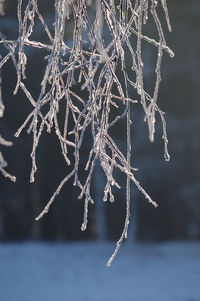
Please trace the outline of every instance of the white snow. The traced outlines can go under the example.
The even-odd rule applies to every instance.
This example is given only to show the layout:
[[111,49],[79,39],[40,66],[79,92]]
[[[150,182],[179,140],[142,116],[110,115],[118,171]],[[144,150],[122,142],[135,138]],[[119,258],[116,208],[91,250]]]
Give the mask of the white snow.
[[0,244],[0,301],[98,301],[200,301],[200,243],[191,243],[179,242],[156,244],[141,244],[137,243],[129,244],[124,243],[118,255],[110,268],[106,267],[106,263],[114,248],[114,243],[79,242],[75,243],[41,243],[30,242],[26,243],[7,244],[9,243]]

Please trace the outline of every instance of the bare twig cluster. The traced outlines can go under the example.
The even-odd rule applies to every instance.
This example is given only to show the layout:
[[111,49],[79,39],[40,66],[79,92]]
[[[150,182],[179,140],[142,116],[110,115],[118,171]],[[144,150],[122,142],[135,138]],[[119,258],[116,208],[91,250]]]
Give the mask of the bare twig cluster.
[[[32,163],[30,182],[34,182],[34,177],[37,170],[36,151],[43,131],[49,132],[54,131],[60,143],[61,151],[67,165],[71,165],[71,172],[63,179],[45,208],[35,220],[39,220],[46,213],[65,183],[72,177],[74,185],[80,188],[80,199],[84,198],[85,206],[82,230],[86,230],[88,219],[88,203],[94,203],[90,192],[91,180],[98,159],[105,174],[106,181],[103,201],[114,202],[113,187],[121,188],[113,175],[113,170],[118,169],[127,176],[127,186],[126,199],[127,209],[124,229],[113,254],[107,264],[110,265],[116,254],[123,240],[127,235],[130,212],[130,180],[134,183],[152,205],[158,206],[145,191],[135,177],[135,169],[130,165],[131,145],[130,127],[131,121],[129,108],[139,101],[144,109],[145,120],[148,126],[150,141],[154,141],[155,125],[155,113],[159,112],[163,126],[163,136],[165,148],[165,159],[169,161],[169,155],[167,149],[167,139],[164,113],[159,109],[157,102],[159,87],[161,80],[161,63],[164,51],[173,57],[173,53],[166,44],[161,23],[157,11],[159,5],[163,10],[169,31],[171,31],[166,0],[120,0],[117,6],[114,0],[97,0],[91,4],[96,7],[96,14],[94,18],[90,18],[88,4],[85,0],[55,0],[55,10],[54,33],[48,26],[38,7],[39,0],[18,0],[18,6],[17,10],[19,26],[19,34],[17,40],[7,40],[3,33],[0,34],[1,41],[8,53],[1,59],[0,69],[8,60],[12,60],[17,76],[17,81],[14,94],[20,89],[24,92],[27,98],[33,106],[32,110],[16,133],[17,138],[26,127],[28,133],[33,135],[33,143],[31,155]],[[25,84],[27,59],[26,50],[27,46],[45,50],[47,63],[38,98],[34,99]],[[144,41],[157,48],[157,62],[155,68],[156,77],[153,95],[149,95],[144,89],[142,47]],[[127,121],[127,155],[123,154],[110,134],[110,129],[116,125],[118,121],[126,117]],[[81,182],[79,176],[81,172],[80,163],[81,159],[80,152],[88,128],[90,130],[93,141],[85,168],[87,175],[85,182]],[[36,41],[31,38],[36,20],[40,20],[49,42],[45,44],[40,41]],[[150,17],[155,23],[158,35],[158,41],[143,34],[143,28]],[[68,23],[73,24],[73,38],[70,47],[65,38],[65,34],[68,29]],[[62,124],[58,119],[60,105],[65,102],[65,119]],[[77,84],[81,86],[81,90],[87,94],[86,98],[75,92],[73,88]],[[138,97],[137,101],[130,98],[130,90],[136,90]],[[117,71],[121,67],[122,80],[120,80]],[[72,149],[74,156],[72,161],[69,157],[69,153]],[[115,118],[110,112],[111,110],[117,112]],[[131,64],[127,62],[127,56],[131,57]],[[73,129],[69,124],[69,120],[73,120]],[[119,105],[125,107],[122,114]]]

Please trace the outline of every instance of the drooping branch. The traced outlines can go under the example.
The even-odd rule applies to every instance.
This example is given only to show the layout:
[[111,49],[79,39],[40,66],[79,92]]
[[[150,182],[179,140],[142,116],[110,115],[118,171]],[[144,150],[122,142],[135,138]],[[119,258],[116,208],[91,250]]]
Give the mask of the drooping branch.
[[[15,135],[17,138],[26,127],[28,133],[33,135],[33,145],[31,154],[32,166],[30,181],[33,182],[37,168],[37,148],[44,131],[55,132],[60,144],[61,152],[67,165],[71,166],[71,171],[61,182],[47,205],[36,220],[40,219],[46,213],[64,185],[72,177],[74,181],[74,185],[80,188],[80,198],[84,198],[84,214],[82,230],[86,230],[88,217],[88,203],[94,203],[90,190],[91,182],[96,164],[99,160],[106,179],[103,200],[114,202],[115,198],[112,187],[120,188],[113,174],[116,168],[126,175],[127,179],[126,200],[126,217],[123,231],[108,265],[112,262],[123,240],[127,235],[130,213],[130,182],[132,181],[154,207],[158,206],[150,197],[135,178],[134,170],[131,166],[131,136],[130,132],[131,116],[130,111],[136,102],[140,102],[143,108],[145,117],[148,127],[150,141],[154,141],[155,125],[155,112],[159,113],[163,127],[163,135],[165,150],[165,159],[169,160],[167,146],[168,142],[164,114],[159,108],[157,103],[159,88],[161,80],[161,65],[164,52],[173,57],[173,51],[167,46],[157,6],[161,6],[169,31],[171,30],[166,0],[157,1],[153,0],[120,0],[118,7],[113,0],[97,0],[92,4],[96,6],[96,16],[92,19],[89,13],[90,9],[85,0],[55,0],[55,17],[52,21],[54,28],[53,34],[39,11],[38,4],[39,0],[28,0],[26,6],[23,0],[18,0],[17,14],[19,25],[19,34],[17,40],[7,40],[3,33],[0,34],[0,42],[6,50],[6,54],[0,61],[1,69],[11,58],[18,77],[14,94],[21,88],[33,108]],[[35,100],[25,84],[27,60],[27,48],[41,49],[45,51],[47,61],[43,78],[41,82],[41,91]],[[145,89],[144,79],[143,50],[143,43],[148,43],[157,50],[157,62],[155,68],[156,77],[154,87],[153,95],[149,95]],[[119,121],[126,117],[127,121],[127,154],[124,155],[110,135],[110,129],[116,126]],[[88,160],[85,169],[87,175],[84,182],[79,178],[82,172],[80,151],[84,144],[89,129],[92,139],[92,147],[88,152]],[[32,39],[36,22],[41,24],[48,40],[46,43]],[[144,35],[143,30],[144,26],[148,26],[148,20],[151,17],[157,29],[158,39]],[[68,43],[64,36],[71,21],[73,25],[72,43]],[[65,103],[65,117],[64,122],[60,122],[60,103]],[[73,91],[76,85],[82,86],[80,93]],[[133,92],[137,95],[136,99],[130,99]],[[69,155],[70,151],[74,153],[73,160]],[[131,57],[131,63],[127,61],[126,57]],[[119,74],[119,68],[121,68],[121,78]],[[112,111],[117,112],[113,117]]]

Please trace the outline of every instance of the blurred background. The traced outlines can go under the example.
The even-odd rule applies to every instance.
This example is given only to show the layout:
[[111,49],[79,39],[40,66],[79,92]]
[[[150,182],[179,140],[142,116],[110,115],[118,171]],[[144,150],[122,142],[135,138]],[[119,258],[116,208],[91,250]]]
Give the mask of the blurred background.
[[[149,291],[146,285],[149,276],[159,276],[158,270],[165,269],[164,261],[157,266],[156,256],[162,259],[178,256],[186,250],[186,258],[194,257],[196,261],[194,270],[200,267],[199,243],[200,235],[200,104],[199,99],[200,71],[200,0],[167,0],[173,32],[165,32],[168,45],[175,53],[175,58],[170,58],[165,54],[162,69],[162,79],[159,95],[159,106],[166,114],[167,128],[171,161],[165,162],[163,157],[162,126],[157,115],[156,139],[154,143],[149,142],[147,127],[143,120],[143,114],[140,106],[132,106],[132,164],[138,168],[137,177],[145,189],[159,205],[156,209],[149,204],[133,185],[131,189],[132,213],[130,230],[128,240],[132,244],[126,243],[125,249],[119,254],[115,268],[105,276],[108,281],[121,271],[122,275],[129,280],[128,263],[125,258],[133,260],[131,274],[138,263],[137,274],[141,272],[146,278],[136,282],[139,288],[142,282],[149,292],[141,298],[137,293],[137,285],[134,296],[128,291],[126,300],[150,300],[175,300],[200,301],[200,289],[191,286],[194,296],[183,291],[184,284],[191,282],[200,284],[200,274],[192,274],[190,279],[178,277],[181,283],[170,297],[164,294],[165,290],[169,293],[171,287],[166,287],[165,277],[160,287],[163,298],[156,297],[158,292],[153,281],[149,283]],[[103,264],[112,252],[109,241],[117,241],[123,228],[125,213],[125,190],[118,191],[115,204],[102,203],[104,178],[100,169],[96,169],[92,187],[96,205],[90,207],[88,229],[84,232],[80,231],[83,214],[83,201],[77,199],[78,193],[70,182],[66,184],[47,215],[37,223],[34,219],[49,199],[68,170],[60,154],[59,144],[53,134],[43,134],[37,153],[38,170],[35,183],[29,184],[31,165],[30,153],[33,139],[24,131],[18,139],[13,136],[31,110],[31,106],[21,92],[13,97],[13,92],[16,82],[16,73],[10,61],[2,69],[3,82],[2,84],[5,109],[4,117],[0,119],[1,135],[14,143],[13,147],[2,149],[8,164],[7,170],[18,178],[15,184],[0,175],[0,248],[0,263],[9,257],[9,262],[4,271],[9,279],[13,265],[15,278],[20,274],[15,271],[21,267],[21,261],[16,262],[11,254],[14,254],[29,264],[29,259],[36,263],[40,254],[49,254],[50,246],[53,253],[40,261],[49,264],[56,261],[58,256],[64,257],[66,241],[71,254],[76,250],[79,264],[81,265],[79,255],[85,253],[92,257],[96,251],[98,256],[84,261],[86,267],[97,264]],[[27,85],[32,91],[34,96],[38,95],[40,81],[45,65],[42,51],[32,50],[28,53],[27,78]],[[5,6],[6,15],[0,18],[0,29],[8,39],[14,39],[17,35],[18,27],[16,15],[16,1],[6,1]],[[145,54],[147,88],[151,89],[154,75],[154,52],[148,47]],[[40,5],[41,12],[50,23],[53,17],[53,4],[48,1],[43,1]],[[72,300],[118,300],[116,295],[101,295],[93,299],[82,292],[82,298],[75,294]],[[52,272],[52,283],[64,274],[62,262],[58,261],[58,266],[63,272]],[[124,145],[124,134],[118,132],[113,135]],[[181,260],[179,274],[190,272],[190,266],[186,264],[185,270],[180,270],[183,266]],[[41,42],[44,38],[38,22],[37,37]],[[60,286],[60,294],[47,300],[64,300]],[[12,301],[12,296],[5,292],[2,301]],[[39,275],[40,271],[27,268],[24,272]],[[103,275],[96,279],[103,290],[104,286]],[[75,291],[77,278],[73,276],[70,283]],[[80,275],[81,268],[76,261],[75,275]],[[158,269],[157,274],[147,274],[155,265]],[[117,276],[116,283],[121,282],[124,289],[128,290],[122,279]],[[174,271],[172,261],[170,273],[166,273],[166,281]],[[27,298],[21,293],[19,300],[34,300]],[[69,264],[73,260],[70,256],[64,262]],[[40,241],[38,249],[32,241]],[[90,241],[88,250],[83,241]],[[59,251],[55,252],[56,241]],[[24,242],[21,244],[13,244],[13,242]],[[147,264],[150,255],[151,264]],[[173,263],[179,267],[175,259]],[[183,245],[176,243],[181,240]],[[173,241],[173,248],[169,243]],[[41,296],[37,300],[44,300]],[[44,271],[43,278],[47,277]],[[147,253],[145,245],[149,248]],[[151,27],[147,31],[151,33]],[[2,274],[2,280],[6,281]]]

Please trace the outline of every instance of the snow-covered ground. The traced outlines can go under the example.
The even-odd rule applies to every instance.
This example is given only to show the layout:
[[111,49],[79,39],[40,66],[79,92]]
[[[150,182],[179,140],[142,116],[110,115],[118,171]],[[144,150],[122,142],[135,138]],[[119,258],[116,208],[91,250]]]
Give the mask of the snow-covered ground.
[[128,244],[124,243],[118,255],[110,267],[106,267],[106,262],[112,252],[114,247],[114,243],[95,243],[89,242],[67,243],[38,243],[31,242],[19,244],[0,244],[0,301],[98,301],[195,301],[200,301],[200,243],[187,243],[179,242],[156,244],[137,244],[139,243]]

